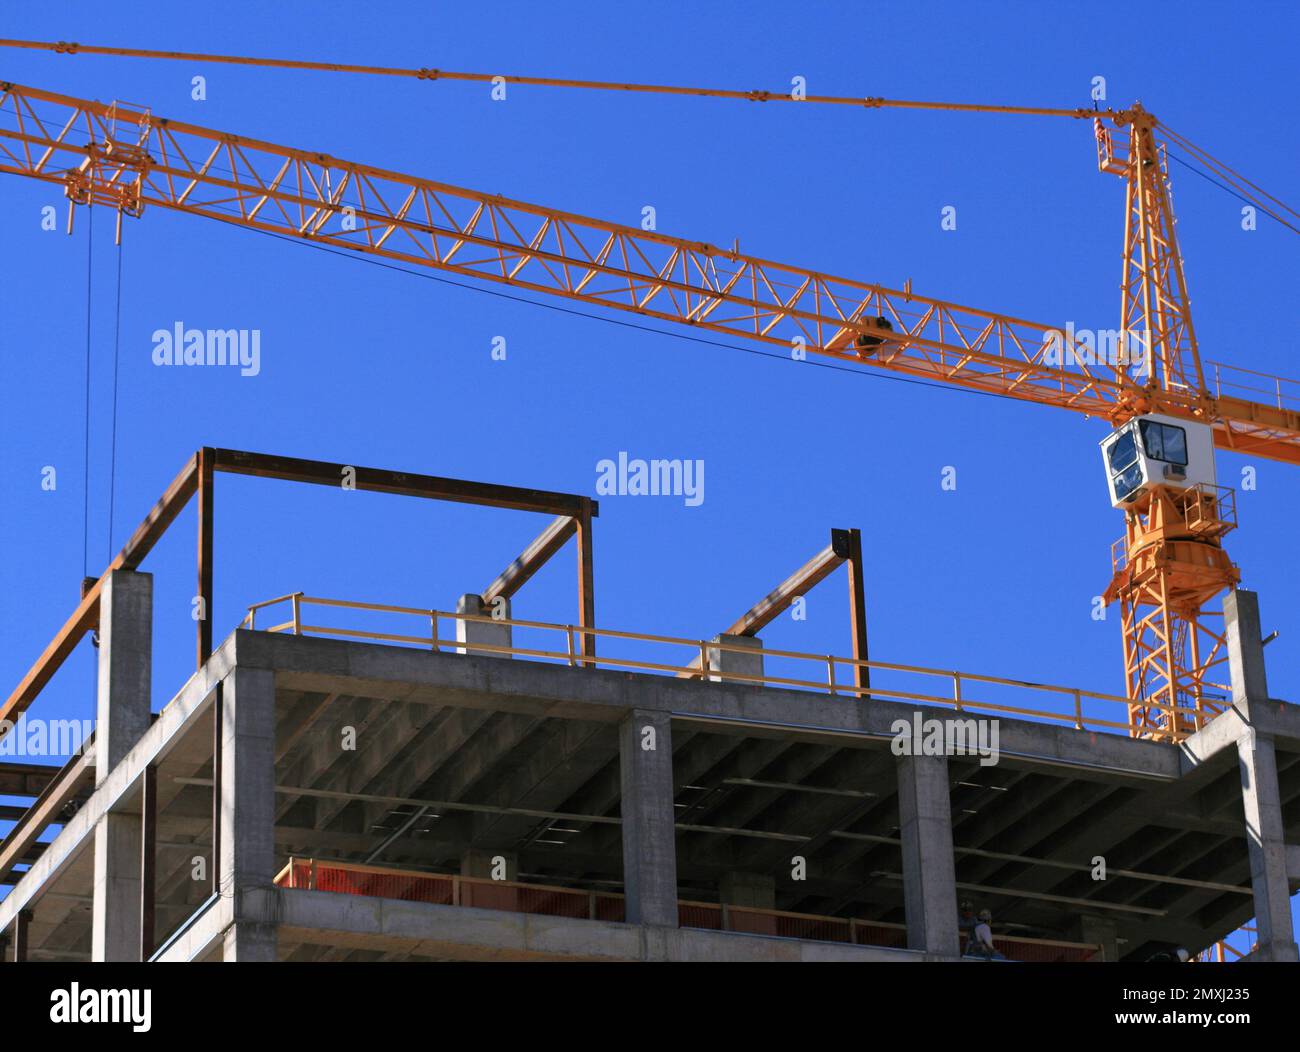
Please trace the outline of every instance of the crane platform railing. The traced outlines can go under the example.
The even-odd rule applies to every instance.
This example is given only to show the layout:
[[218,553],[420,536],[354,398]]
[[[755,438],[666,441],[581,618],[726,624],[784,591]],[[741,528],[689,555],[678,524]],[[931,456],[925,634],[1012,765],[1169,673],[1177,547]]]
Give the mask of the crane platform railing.
[[1213,383],[1215,398],[1229,396],[1244,399],[1283,410],[1300,410],[1300,381],[1290,378],[1215,361],[1206,361],[1205,365]]
[[[1191,536],[1201,540],[1212,540],[1220,538],[1238,527],[1236,492],[1233,488],[1209,483],[1198,483],[1183,489],[1169,491],[1169,498]],[[1125,535],[1116,539],[1111,546],[1112,575],[1118,575],[1128,568],[1132,554],[1129,550],[1129,537]]]
[[[708,640],[319,597],[295,592],[250,605],[241,626],[250,630],[323,636],[566,664],[572,667],[615,669],[688,678],[704,676],[713,681],[809,691],[857,700],[884,699],[932,705],[975,715],[1003,716],[1055,723],[1083,730],[1129,735],[1129,698],[1085,689],[959,671]],[[1169,726],[1184,728],[1174,737],[1184,737],[1202,724],[1206,715],[1190,707],[1152,704],[1169,715]],[[456,638],[457,626],[475,623],[511,629],[510,643]],[[303,613],[312,608],[367,615],[374,625],[308,623]],[[760,672],[717,670],[711,656],[725,651],[763,660]],[[858,686],[856,671],[860,666],[871,670],[871,686]],[[602,640],[604,653],[584,653],[583,642]],[[417,635],[408,627],[413,620],[421,625]],[[516,635],[529,637],[529,645],[521,645]],[[629,651],[609,652],[612,646]]]

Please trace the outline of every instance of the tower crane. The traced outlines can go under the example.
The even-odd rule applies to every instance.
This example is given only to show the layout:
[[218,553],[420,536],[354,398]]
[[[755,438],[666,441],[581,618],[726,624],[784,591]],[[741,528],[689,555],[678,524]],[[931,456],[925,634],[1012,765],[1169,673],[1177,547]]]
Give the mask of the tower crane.
[[[810,102],[1058,116],[1093,121],[1100,170],[1125,180],[1126,198],[1119,346],[1106,355],[1065,329],[901,290],[641,229],[165,118],[137,106],[101,103],[0,81],[0,171],[61,186],[72,205],[102,205],[130,218],[156,206],[288,237],[787,348],[882,370],[1102,417],[1112,428],[1100,444],[1113,506],[1125,512],[1126,534],[1115,545],[1106,602],[1120,605],[1131,735],[1152,738],[1183,737],[1226,705],[1226,641],[1207,606],[1240,578],[1222,543],[1236,521],[1233,491],[1216,483],[1215,448],[1300,465],[1300,384],[1247,371],[1251,392],[1270,383],[1277,397],[1262,402],[1225,392],[1224,373],[1237,367],[1215,364],[1213,384],[1199,354],[1170,198],[1167,157],[1157,132],[1197,156],[1250,201],[1291,228],[1300,215],[1170,130],[1139,104],[1122,110],[1054,109],[808,96]],[[409,76],[421,79],[491,80],[489,75],[2,41],[0,45]],[[517,77],[521,82],[570,87],[719,96],[762,102],[785,97],[773,94]]]

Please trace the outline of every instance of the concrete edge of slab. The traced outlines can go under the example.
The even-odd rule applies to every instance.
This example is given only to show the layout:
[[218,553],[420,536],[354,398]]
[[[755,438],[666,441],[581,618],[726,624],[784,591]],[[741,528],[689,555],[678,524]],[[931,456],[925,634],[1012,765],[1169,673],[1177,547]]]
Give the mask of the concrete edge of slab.
[[281,938],[355,948],[404,952],[419,956],[473,960],[525,960],[726,962],[835,961],[882,962],[951,960],[914,951],[695,929],[671,928],[519,913],[302,890],[283,890],[278,894]]

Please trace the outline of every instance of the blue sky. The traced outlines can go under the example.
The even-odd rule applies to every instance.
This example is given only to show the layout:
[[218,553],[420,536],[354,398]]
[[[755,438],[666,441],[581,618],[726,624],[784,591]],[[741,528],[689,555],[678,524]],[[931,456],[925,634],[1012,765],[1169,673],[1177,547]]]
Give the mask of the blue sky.
[[[0,566],[0,681],[16,683],[75,604],[86,545],[96,575],[196,447],[222,446],[594,494],[598,460],[618,455],[704,459],[707,497],[698,508],[669,497],[605,497],[596,531],[597,615],[601,625],[700,638],[715,633],[824,543],[831,526],[863,529],[873,658],[1122,691],[1119,623],[1089,617],[1123,521],[1109,505],[1097,450],[1105,425],[1052,409],[810,367],[630,329],[413,277],[156,208],[128,224],[123,248],[116,465],[110,459],[117,251],[106,211],[93,218],[89,525],[83,513],[88,225],[83,210],[75,236],[41,230],[41,208],[64,203],[50,185],[0,178],[0,300],[5,382],[0,391],[0,498],[8,556]],[[142,102],[158,114],[631,224],[653,205],[660,230],[818,269],[1054,324],[1117,328],[1124,184],[1098,172],[1087,122],[744,103],[513,87],[501,104],[483,86],[8,51],[0,56],[4,79],[88,98]],[[1296,10],[1286,5],[1161,4],[1139,21],[1128,5],[667,3],[627,9],[599,3],[387,4],[64,5],[6,11],[5,37],[598,79],[782,90],[802,75],[811,93],[1086,107],[1093,77],[1104,76],[1111,105],[1140,100],[1169,125],[1287,201],[1297,196]],[[219,484],[216,638],[225,638],[250,603],[291,591],[441,608],[484,586],[545,523],[539,517],[224,477]],[[1267,219],[1244,233],[1234,197],[1175,165],[1175,202],[1203,356],[1295,377],[1295,238]],[[1300,700],[1300,573],[1290,556],[1299,504],[1296,468],[1220,455],[1220,481],[1234,486],[1247,462],[1258,468],[1258,489],[1238,495],[1241,528],[1229,541],[1245,585],[1260,592],[1273,695]],[[145,564],[156,576],[155,705],[169,699],[192,667],[193,510]],[[262,331],[259,377],[153,367],[151,333],[176,324]],[[810,595],[806,622],[781,621],[764,638],[795,650],[848,653],[842,581]],[[575,611],[571,549],[520,594],[516,616],[568,622]],[[92,715],[92,655],[84,645],[39,703],[45,716]],[[40,487],[45,465],[59,470],[56,492]],[[206,76],[207,100],[191,99],[193,76]],[[957,230],[940,229],[944,207],[957,208]],[[506,362],[489,355],[496,336],[507,339]],[[958,469],[955,492],[939,485],[947,466]]]

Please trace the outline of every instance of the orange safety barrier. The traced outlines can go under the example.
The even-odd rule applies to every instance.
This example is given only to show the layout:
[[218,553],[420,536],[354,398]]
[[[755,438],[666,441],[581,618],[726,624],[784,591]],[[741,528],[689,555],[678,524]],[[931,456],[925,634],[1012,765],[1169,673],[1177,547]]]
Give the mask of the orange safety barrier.
[[[625,916],[624,895],[508,881],[406,871],[347,862],[292,858],[275,879],[276,887],[325,891],[552,916],[622,922]],[[905,925],[682,900],[677,907],[680,927],[893,948],[906,948]],[[1046,940],[995,936],[994,943],[1008,959],[1030,962],[1089,961],[1099,949],[1094,945]]]
[[993,936],[994,946],[1010,960],[1035,963],[1066,963],[1090,961],[1098,951],[1098,946],[1035,939],[999,936]]

